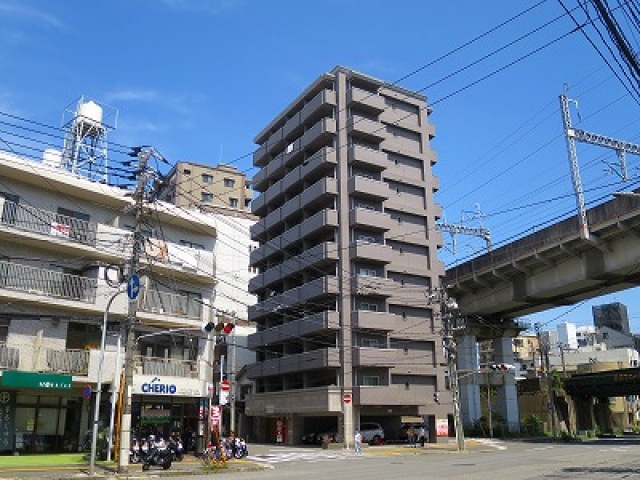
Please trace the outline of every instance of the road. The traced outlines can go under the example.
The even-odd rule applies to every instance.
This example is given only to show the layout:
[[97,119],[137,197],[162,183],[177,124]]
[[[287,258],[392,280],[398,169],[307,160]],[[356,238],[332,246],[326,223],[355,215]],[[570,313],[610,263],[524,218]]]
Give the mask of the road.
[[587,480],[640,478],[640,438],[631,437],[615,439],[603,439],[580,443],[540,443],[513,441],[485,441],[470,447],[468,452],[462,453],[424,449],[413,451],[407,448],[385,449],[370,448],[361,456],[356,456],[349,452],[288,448],[274,448],[253,457],[252,460],[271,466],[268,471],[239,473],[235,478],[243,480],[302,479],[308,478],[337,480],[344,479],[400,479],[404,480],[440,478],[474,480],[576,479]]

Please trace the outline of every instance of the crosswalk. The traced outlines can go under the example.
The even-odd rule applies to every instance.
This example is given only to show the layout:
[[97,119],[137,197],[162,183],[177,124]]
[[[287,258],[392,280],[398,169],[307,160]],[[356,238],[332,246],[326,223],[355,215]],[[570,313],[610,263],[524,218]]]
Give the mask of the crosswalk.
[[343,460],[352,460],[361,459],[361,456],[356,456],[351,452],[347,451],[333,452],[329,451],[307,450],[294,449],[290,450],[282,450],[274,450],[264,454],[254,455],[249,455],[247,459],[259,463],[274,465],[273,464],[292,462],[306,462],[310,463],[327,462]]

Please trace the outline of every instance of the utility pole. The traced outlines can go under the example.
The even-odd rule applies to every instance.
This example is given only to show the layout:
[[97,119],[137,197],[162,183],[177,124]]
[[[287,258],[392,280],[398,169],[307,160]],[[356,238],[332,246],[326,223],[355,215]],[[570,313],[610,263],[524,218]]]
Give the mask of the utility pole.
[[133,234],[132,250],[127,273],[127,291],[129,298],[128,311],[126,322],[123,326],[125,342],[124,382],[122,386],[124,390],[123,403],[120,420],[120,435],[118,463],[118,473],[129,473],[129,454],[131,438],[132,394],[134,356],[133,351],[135,344],[135,327],[137,311],[137,297],[139,290],[139,279],[137,274],[143,242],[142,225],[147,179],[147,163],[151,155],[151,150],[144,150],[140,147],[135,147],[130,155],[138,158],[138,166],[136,170],[137,178],[137,185],[133,194],[135,223]]
[[539,344],[542,369],[546,379],[546,383],[548,410],[550,417],[553,437],[557,437],[555,408],[553,384],[553,380],[550,373],[549,352],[550,345],[548,341],[542,341],[541,326],[538,322],[534,326]]
[[449,297],[445,288],[441,288],[432,293],[429,297],[430,302],[439,302],[441,315],[443,324],[443,343],[447,356],[447,363],[449,371],[454,415],[454,426],[456,437],[457,449],[460,453],[465,450],[464,435],[459,404],[459,382],[457,368],[457,348],[453,334],[453,312],[459,308],[455,299]]

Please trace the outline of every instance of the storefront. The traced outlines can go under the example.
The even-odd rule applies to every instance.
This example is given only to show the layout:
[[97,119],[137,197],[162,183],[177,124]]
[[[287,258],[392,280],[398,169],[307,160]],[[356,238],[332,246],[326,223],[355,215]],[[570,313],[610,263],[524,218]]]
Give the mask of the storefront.
[[0,453],[17,451],[26,453],[47,452],[78,451],[81,436],[80,428],[83,416],[80,412],[85,412],[81,388],[73,388],[72,375],[16,371],[5,371],[0,378]]
[[195,450],[197,437],[201,435],[204,418],[204,411],[202,407],[203,391],[203,384],[200,380],[173,377],[147,376],[135,375],[132,393],[132,430],[136,438],[143,438],[151,434],[165,438],[172,436],[179,436],[187,450]]

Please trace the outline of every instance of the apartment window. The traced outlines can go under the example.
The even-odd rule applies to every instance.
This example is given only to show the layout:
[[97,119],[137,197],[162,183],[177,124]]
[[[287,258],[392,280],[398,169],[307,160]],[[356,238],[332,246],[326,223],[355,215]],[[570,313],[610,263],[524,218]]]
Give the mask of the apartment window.
[[204,250],[205,246],[202,244],[186,240],[181,240],[179,241],[180,245],[195,249]]
[[377,305],[372,303],[362,302],[360,305],[359,310],[368,311],[378,312],[378,307]]
[[369,375],[363,375],[362,380],[362,385],[365,386],[379,386],[380,384],[380,378],[379,376]]
[[229,203],[231,207],[237,207],[238,205],[238,199],[236,198],[229,198]]
[[358,271],[358,275],[360,276],[371,277],[375,277],[377,276],[377,272],[376,270],[371,268],[361,267]]
[[202,192],[201,197],[201,201],[204,203],[211,203],[213,199],[213,194],[208,192]]
[[251,199],[245,199],[245,208],[248,208],[249,207],[251,203]]
[[224,178],[224,186],[228,188],[233,188],[235,185],[235,180],[230,178]]
[[189,175],[191,174],[191,170],[189,169],[183,169],[183,174],[185,175]]
[[376,239],[374,237],[360,234],[357,238],[357,243],[362,244],[376,243]]
[[8,337],[9,319],[4,318],[0,318],[0,342],[6,342]]
[[364,338],[362,339],[361,340],[361,346],[363,347],[374,348],[378,348],[382,347],[382,342],[377,338]]
[[207,184],[213,183],[213,176],[209,174],[202,174],[201,178],[203,183],[209,183]]

